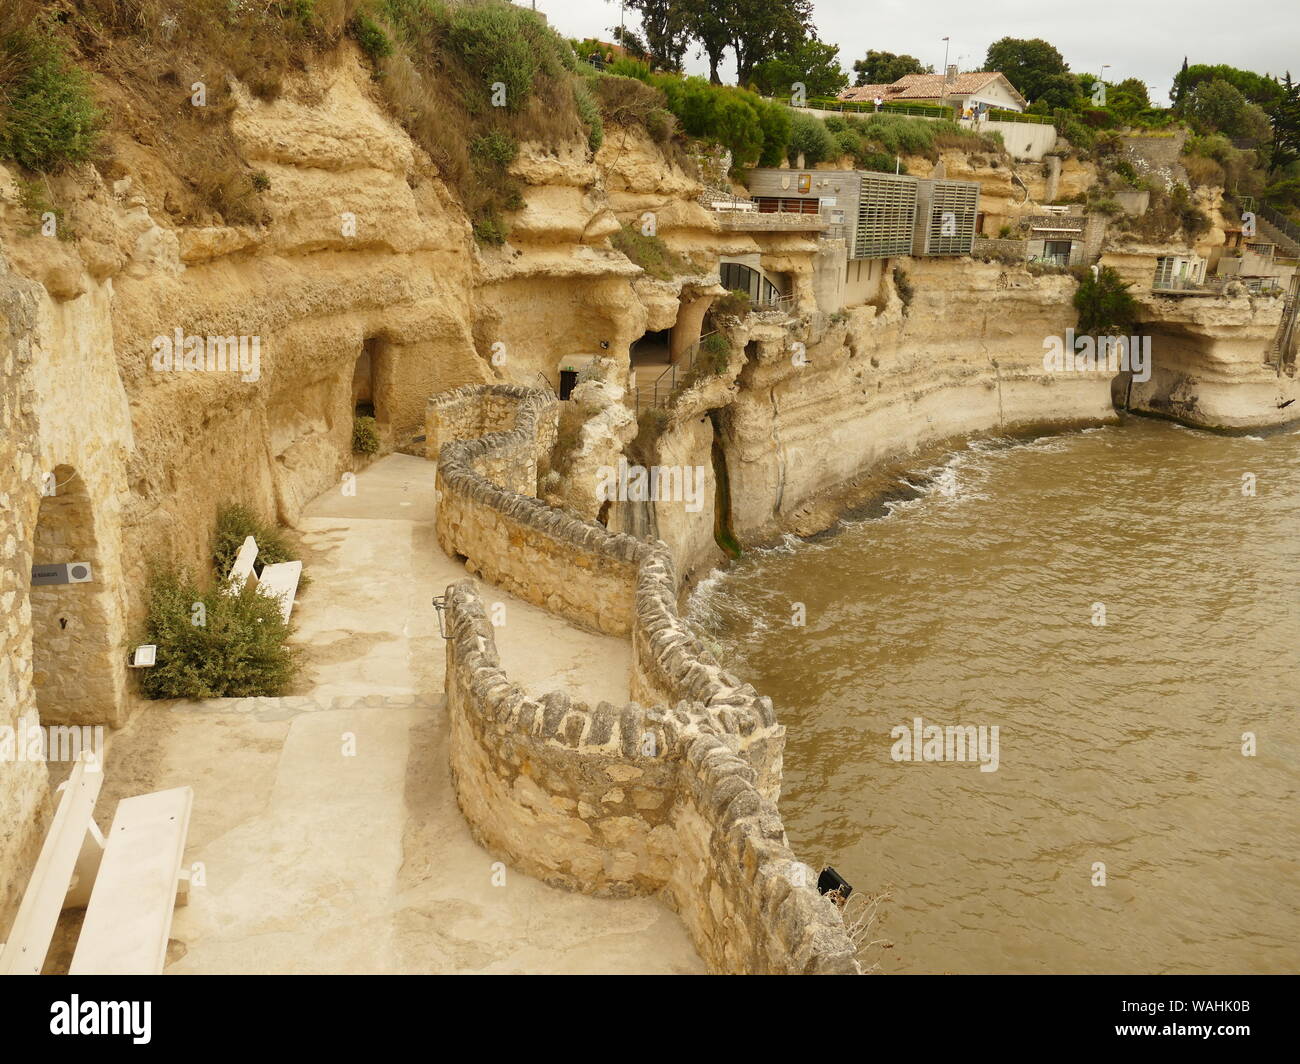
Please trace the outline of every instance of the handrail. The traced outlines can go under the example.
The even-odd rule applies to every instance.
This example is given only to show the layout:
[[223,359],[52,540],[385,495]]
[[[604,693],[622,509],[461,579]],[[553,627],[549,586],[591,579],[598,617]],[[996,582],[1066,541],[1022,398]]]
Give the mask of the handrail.
[[984,115],[984,121],[1013,122],[1034,124],[1055,125],[1052,117],[1022,112],[1018,112],[1000,108],[990,108]]
[[1258,210],[1270,223],[1281,231],[1294,242],[1300,246],[1300,227],[1274,208],[1266,204],[1261,204]]
[[[638,414],[644,409],[658,407],[667,403],[678,387],[678,371],[681,369],[682,383],[693,368],[702,342],[717,333],[718,329],[713,329],[702,334],[694,343],[690,345],[677,362],[670,363],[655,379],[647,389],[636,387],[636,410]],[[663,404],[660,403],[660,391],[666,377],[669,383],[663,393]]]

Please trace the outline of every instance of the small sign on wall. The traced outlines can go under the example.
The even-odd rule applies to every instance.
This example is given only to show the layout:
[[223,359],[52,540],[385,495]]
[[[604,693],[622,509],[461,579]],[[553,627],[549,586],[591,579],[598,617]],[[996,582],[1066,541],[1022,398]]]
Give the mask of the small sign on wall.
[[37,586],[89,582],[93,579],[90,563],[80,562],[33,566],[31,573],[31,586]]

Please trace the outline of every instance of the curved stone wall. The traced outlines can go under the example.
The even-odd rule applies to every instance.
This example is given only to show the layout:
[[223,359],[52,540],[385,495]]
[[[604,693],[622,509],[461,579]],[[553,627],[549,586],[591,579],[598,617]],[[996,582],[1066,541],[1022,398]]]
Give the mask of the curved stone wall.
[[[777,810],[784,734],[769,701],[720,667],[677,614],[675,566],[666,546],[610,532],[538,502],[524,481],[553,437],[557,400],[539,390],[502,386],[468,386],[430,400],[428,441],[439,443],[437,536],[443,549],[491,582],[582,625],[633,639],[633,696],[653,705],[586,705],[558,692],[534,697],[504,674],[481,602],[468,581],[452,585],[447,594],[447,685],[452,767],[458,802],[479,841],[520,869],[557,886],[605,896],[658,893],[681,917],[707,965],[718,972],[857,973],[855,950],[835,906],[812,886],[816,873],[794,860]],[[513,427],[472,438],[460,437],[498,424],[502,399],[516,408]],[[476,397],[487,415],[473,411]]]

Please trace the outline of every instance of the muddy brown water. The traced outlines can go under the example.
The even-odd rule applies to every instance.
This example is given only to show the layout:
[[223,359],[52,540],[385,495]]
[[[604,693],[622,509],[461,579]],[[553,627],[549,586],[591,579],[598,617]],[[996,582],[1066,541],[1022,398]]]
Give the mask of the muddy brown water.
[[[893,948],[872,952],[884,972],[1283,972],[1300,970],[1300,432],[1229,438],[1136,418],[1121,425],[1023,441],[973,441],[925,471],[930,486],[880,519],[847,522],[832,535],[757,552],[699,584],[688,615],[740,674],[772,698],[788,731],[781,808],[795,853],[813,865],[831,864],[860,892],[888,891],[881,930]],[[984,773],[977,762],[894,760],[897,726],[998,726],[998,768]],[[1245,733],[1255,736],[1256,755],[1243,755]]]

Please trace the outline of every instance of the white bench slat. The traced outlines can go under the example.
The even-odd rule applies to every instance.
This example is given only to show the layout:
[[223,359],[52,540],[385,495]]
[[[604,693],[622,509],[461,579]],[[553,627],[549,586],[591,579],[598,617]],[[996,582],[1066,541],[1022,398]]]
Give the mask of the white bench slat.
[[295,601],[296,591],[302,573],[302,561],[297,560],[267,565],[263,568],[258,587],[259,592],[266,595],[279,598],[283,619],[288,622]]
[[258,548],[253,536],[248,536],[239,549],[229,574],[230,587],[236,593],[242,592],[251,582],[251,586],[255,588],[258,583],[258,577],[254,569],[254,564],[258,554]]
[[164,964],[194,795],[189,786],[121,800],[116,811],[69,974],[161,974]]
[[95,874],[88,853],[85,863],[81,859],[89,830],[99,835],[92,818],[94,807],[104,778],[99,764],[79,759],[66,783],[61,786],[62,796],[3,950],[0,950],[0,974],[40,974],[75,872],[80,868],[83,877]]

